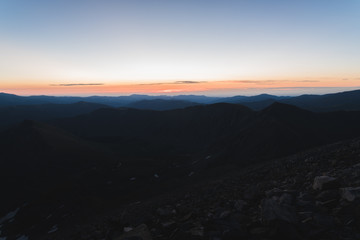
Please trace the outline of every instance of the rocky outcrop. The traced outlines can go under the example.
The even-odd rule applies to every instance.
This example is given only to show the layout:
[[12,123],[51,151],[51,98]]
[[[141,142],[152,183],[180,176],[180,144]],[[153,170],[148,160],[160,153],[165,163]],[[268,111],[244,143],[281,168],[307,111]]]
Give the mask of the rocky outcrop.
[[351,202],[355,201],[355,200],[360,198],[360,187],[347,187],[342,189],[342,195],[343,199],[347,200],[347,201]]
[[313,189],[316,190],[324,190],[328,189],[335,188],[337,184],[337,179],[333,177],[325,176],[318,176],[314,178]]
[[151,234],[148,228],[145,224],[142,224],[137,227],[136,228],[124,233],[119,237],[118,238],[114,238],[114,240],[152,240]]
[[[195,239],[222,240],[233,239],[360,239],[360,140],[336,144],[301,153],[254,167],[240,170],[236,173],[194,186],[190,189],[158,197],[143,203],[126,207],[126,213],[116,217],[116,223],[110,226],[105,224],[103,228],[103,239],[114,239],[119,240],[132,239],[146,240],[151,239],[172,240]],[[130,227],[128,232],[124,232],[124,226]],[[91,236],[83,239],[101,239]],[[118,232],[117,238],[113,233]]]

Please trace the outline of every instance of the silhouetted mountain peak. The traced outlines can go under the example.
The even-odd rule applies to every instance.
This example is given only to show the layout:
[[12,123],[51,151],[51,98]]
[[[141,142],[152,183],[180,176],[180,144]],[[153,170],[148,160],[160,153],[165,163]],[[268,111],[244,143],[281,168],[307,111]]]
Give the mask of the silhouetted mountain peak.
[[301,114],[306,113],[310,113],[310,111],[305,110],[292,105],[282,103],[278,102],[275,102],[263,110],[262,109],[262,113],[273,115],[275,114],[278,115],[285,115],[298,113]]
[[354,90],[352,91],[348,91],[336,93],[327,94],[323,95],[303,95],[296,97],[291,98],[282,100],[282,102],[293,105],[295,105],[301,108],[306,109],[317,112],[326,112],[343,110],[350,111],[356,111],[360,109],[360,90]]
[[277,96],[268,94],[263,93],[265,94],[260,94],[252,97],[256,97],[269,98],[277,98]]
[[194,102],[182,100],[170,99],[151,99],[149,100],[142,100],[131,103],[127,105],[127,107],[132,108],[141,109],[158,110],[162,111],[164,110],[179,109],[197,105],[199,105],[200,104]]
[[0,96],[15,96],[17,95],[9,94],[4,92],[0,92]]

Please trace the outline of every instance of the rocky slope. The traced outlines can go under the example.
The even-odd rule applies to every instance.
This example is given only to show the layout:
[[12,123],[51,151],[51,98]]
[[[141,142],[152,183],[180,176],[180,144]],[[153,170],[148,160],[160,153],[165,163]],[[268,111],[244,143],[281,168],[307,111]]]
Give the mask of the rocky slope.
[[70,238],[75,239],[113,239],[120,240],[141,239],[145,240],[154,239],[209,239],[213,240],[226,239],[360,239],[360,139],[342,142],[315,149],[245,169],[231,172],[220,178],[198,184],[190,189],[177,189],[176,193],[163,195],[145,202],[137,202],[115,210],[114,214],[91,225],[80,228],[66,237],[54,233],[53,238],[62,239]]

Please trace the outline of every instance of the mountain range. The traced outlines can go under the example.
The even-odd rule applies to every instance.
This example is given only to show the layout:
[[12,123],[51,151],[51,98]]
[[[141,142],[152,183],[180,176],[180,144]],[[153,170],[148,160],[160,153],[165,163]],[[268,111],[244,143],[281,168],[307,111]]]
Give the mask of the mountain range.
[[81,102],[96,103],[106,105],[113,107],[125,107],[142,109],[161,110],[166,110],[189,107],[198,104],[231,103],[244,105],[255,110],[261,110],[275,102],[282,102],[312,111],[317,111],[321,112],[343,110],[360,110],[360,90],[320,95],[304,95],[292,97],[288,96],[277,96],[266,94],[262,94],[254,96],[213,97],[197,95],[188,95],[168,96],[164,95],[156,96],[141,95],[119,96],[115,97],[105,96],[77,97],[34,96],[24,97],[11,94],[0,93],[0,106],[26,105],[53,104],[67,104]]
[[[25,235],[32,239],[82,239],[73,232],[81,231],[76,227],[101,221],[107,221],[116,209],[123,209],[150,201],[164,202],[171,194],[185,192],[201,183],[208,187],[209,181],[222,181],[230,174],[257,174],[253,168],[295,154],[302,156],[304,151],[320,148],[325,145],[347,141],[360,137],[360,127],[359,90],[337,94],[319,95],[305,95],[297,97],[281,97],[262,95],[252,97],[210,98],[193,96],[163,99],[148,96],[141,100],[141,96],[131,96],[137,100],[118,106],[103,103],[113,98],[100,98],[104,102],[70,102],[97,98],[65,98],[69,103],[49,102],[45,101],[64,101],[56,97],[29,97],[26,105],[19,101],[24,97],[2,94],[0,97],[13,99],[1,101],[0,114],[0,186],[3,194],[0,209],[0,238],[16,239]],[[141,210],[142,219],[137,212],[132,214],[121,212],[120,216],[136,217],[139,225],[148,216],[152,216],[152,209]],[[119,217],[116,224],[126,227],[126,219]],[[114,233],[107,239],[123,239],[115,237],[124,233]],[[169,233],[164,222],[162,229],[168,237],[173,233]],[[274,179],[276,186],[283,186],[280,180]],[[256,186],[246,182],[249,189]],[[232,191],[236,192],[234,184],[230,184]],[[186,201],[193,201],[190,195]],[[159,220],[167,219],[172,214]]]

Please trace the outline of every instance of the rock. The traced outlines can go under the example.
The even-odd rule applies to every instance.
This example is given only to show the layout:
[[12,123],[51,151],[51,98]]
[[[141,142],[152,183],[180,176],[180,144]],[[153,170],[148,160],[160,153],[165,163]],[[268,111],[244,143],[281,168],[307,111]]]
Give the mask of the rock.
[[266,239],[287,239],[298,240],[302,240],[303,238],[299,233],[294,224],[291,224],[287,222],[279,221],[277,221],[271,224],[271,229],[270,231],[265,238]]
[[292,194],[291,196],[289,193],[285,193],[281,195],[279,199],[279,202],[282,204],[284,204],[291,205],[293,200]]
[[176,214],[176,210],[170,206],[166,206],[162,208],[158,208],[156,212],[157,212],[157,214],[164,217],[169,216]]
[[243,239],[247,239],[249,238],[248,234],[245,230],[235,229],[230,229],[230,230],[223,233],[222,240],[226,240]]
[[323,190],[336,188],[337,184],[337,179],[333,177],[325,176],[318,176],[314,178],[313,189],[316,190]]
[[332,189],[334,190],[326,190],[319,193],[316,197],[316,199],[322,201],[326,201],[332,199],[339,199],[340,195],[338,190]]
[[358,163],[352,166],[354,168],[360,168],[360,163]]
[[279,197],[285,194],[289,195],[290,197],[296,195],[297,193],[297,191],[291,190],[282,190],[278,188],[273,188],[273,189],[266,191],[265,194],[267,198],[270,198],[274,196]]
[[312,201],[314,200],[312,195],[306,192],[300,192],[297,198],[298,200],[307,201]]
[[201,226],[197,226],[199,227],[195,227],[189,230],[189,232],[192,236],[196,236],[203,237],[204,235],[204,228]]
[[282,194],[283,192],[284,191],[278,188],[274,188],[265,192],[266,197],[271,198],[273,196],[278,196]]
[[180,240],[185,240],[183,239],[190,240],[196,240],[203,239],[203,238],[198,236],[192,235],[188,232],[184,231],[180,229],[175,229],[169,237],[160,236],[162,237],[158,239],[163,239]]
[[132,230],[123,234],[119,237],[114,239],[115,240],[152,240],[151,234],[147,226],[148,225],[142,224]]
[[320,201],[316,202],[316,205],[320,207],[324,207],[330,209],[335,207],[339,204],[338,203],[337,199],[329,199],[331,200],[324,201]]
[[239,211],[241,211],[245,208],[244,207],[248,205],[246,201],[242,200],[236,200],[234,204],[235,209]]
[[226,211],[223,211],[219,214],[218,218],[220,218],[220,219],[228,217],[231,213],[232,212],[228,210],[224,210]]
[[176,223],[175,221],[171,220],[170,221],[164,222],[160,225],[162,225],[162,227],[167,228],[173,227]]
[[209,212],[208,217],[216,219],[226,218],[229,214],[230,216],[231,211],[229,209],[221,207],[217,208],[213,211]]
[[0,219],[0,224],[1,224],[9,220],[15,219],[14,218],[20,209],[21,208],[17,208],[17,209],[11,212],[10,212],[5,216]]
[[129,232],[133,230],[133,228],[131,227],[124,227],[123,231],[125,232]]
[[298,220],[297,221],[297,216],[294,208],[290,205],[283,203],[280,202],[278,198],[272,197],[274,198],[267,199],[263,199],[262,203],[261,204],[261,215],[263,222],[267,222],[275,220],[282,220],[286,222],[292,223],[296,223]]
[[56,225],[54,225],[48,232],[48,234],[56,232],[58,230],[58,226]]
[[263,236],[267,234],[270,230],[268,227],[256,227],[251,229],[250,228],[250,233],[253,235],[259,235]]
[[180,222],[185,222],[186,221],[192,217],[192,212],[191,212],[187,214],[178,220],[182,221]]
[[329,227],[327,228],[335,227],[336,225],[336,223],[335,218],[329,215],[322,214],[318,213],[319,214],[314,214],[313,218],[315,225],[322,227]]
[[249,200],[249,201],[257,199],[263,192],[259,190],[257,186],[252,186],[252,187],[246,190],[243,195],[244,199]]
[[354,187],[346,187],[348,188],[343,188],[342,191],[342,198],[347,200],[347,201],[351,202],[358,198],[360,198],[360,187],[352,188]]

